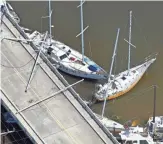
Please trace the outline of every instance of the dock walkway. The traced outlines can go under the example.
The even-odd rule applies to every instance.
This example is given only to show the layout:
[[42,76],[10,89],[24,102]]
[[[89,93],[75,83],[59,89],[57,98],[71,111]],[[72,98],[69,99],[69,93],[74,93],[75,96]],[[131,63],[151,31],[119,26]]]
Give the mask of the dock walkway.
[[[67,86],[64,79],[50,63],[48,60],[45,64],[43,59],[39,57],[38,61],[39,63],[36,67],[33,77],[27,92],[25,92],[25,88],[31,72],[37,54],[34,50],[34,46],[20,42],[18,42],[2,39],[7,37],[12,38],[19,38],[24,39],[25,35],[18,24],[7,14],[3,18],[0,35],[1,43],[1,96],[2,102],[11,112],[14,116],[19,122],[19,124],[29,136],[34,143],[43,144],[107,144],[118,143],[109,131],[104,127],[100,123],[93,113],[89,108],[81,99],[78,94],[76,94],[72,87],[62,92],[56,93]],[[29,108],[27,107],[53,94],[57,94],[56,95]]]

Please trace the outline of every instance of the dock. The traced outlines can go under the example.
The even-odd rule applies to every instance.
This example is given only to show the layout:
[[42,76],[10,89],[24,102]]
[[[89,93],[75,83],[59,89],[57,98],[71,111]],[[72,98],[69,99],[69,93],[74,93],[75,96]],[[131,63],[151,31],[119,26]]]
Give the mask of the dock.
[[58,71],[42,53],[38,59],[38,64],[37,64],[28,88],[26,92],[25,91],[32,69],[36,59],[37,53],[37,47],[32,43],[27,43],[12,41],[4,38],[15,38],[26,39],[28,38],[24,31],[21,28],[6,11],[0,27],[1,51],[1,99],[2,103],[11,113],[17,120],[22,128],[34,143],[43,144],[119,144],[115,138],[101,123],[91,110],[84,102],[80,97],[78,93],[76,93],[72,86],[76,84],[80,84],[81,80],[73,84],[69,84]]

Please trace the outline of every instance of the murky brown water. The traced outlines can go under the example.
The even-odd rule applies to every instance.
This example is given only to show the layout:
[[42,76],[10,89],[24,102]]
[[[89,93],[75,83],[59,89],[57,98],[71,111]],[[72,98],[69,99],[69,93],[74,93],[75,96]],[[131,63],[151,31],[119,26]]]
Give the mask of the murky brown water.
[[[132,43],[138,47],[136,49],[132,48],[131,59],[132,65],[136,65],[143,61],[145,57],[152,53],[159,52],[156,62],[150,67],[148,71],[136,86],[129,93],[114,101],[107,102],[105,116],[117,115],[124,120],[128,120],[136,117],[145,120],[152,114],[153,104],[153,91],[152,89],[142,93],[146,89],[148,89],[151,85],[156,84],[160,87],[157,90],[157,104],[156,115],[163,115],[163,79],[162,75],[163,69],[161,62],[163,62],[163,21],[163,2],[86,2],[84,5],[84,26],[90,25],[89,29],[85,33],[85,54],[94,60],[106,70],[109,71],[117,29],[118,27],[121,28],[118,46],[118,52],[116,62],[116,67],[115,72],[117,73],[127,68],[127,63],[128,45],[123,39],[128,37],[128,30],[129,10],[132,10],[134,15],[132,30]],[[52,7],[53,11],[52,22],[54,26],[52,30],[54,38],[61,41],[75,49],[81,51],[80,44],[80,38],[76,38],[76,36],[80,31],[80,10],[76,8],[79,2],[58,2],[52,1]],[[31,1],[27,2],[11,2],[12,5],[21,18],[21,24],[25,27],[41,31],[41,16],[44,16],[48,14],[48,2],[34,2]],[[95,82],[85,81],[85,82],[75,87],[76,89],[81,95],[84,100],[90,100],[94,87]],[[100,114],[102,109],[102,103],[94,105],[92,108],[95,112]],[[48,23],[47,19],[43,19],[42,31],[48,30]],[[72,83],[79,79],[66,75],[64,75],[69,82]],[[91,45],[91,49],[90,51],[89,41]]]

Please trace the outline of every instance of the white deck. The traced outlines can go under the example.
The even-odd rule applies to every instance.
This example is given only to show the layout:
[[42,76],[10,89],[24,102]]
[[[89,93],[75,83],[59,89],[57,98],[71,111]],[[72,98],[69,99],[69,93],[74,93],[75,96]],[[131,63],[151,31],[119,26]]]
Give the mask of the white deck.
[[135,84],[140,80],[143,75],[147,70],[150,65],[157,59],[155,58],[149,60],[148,61],[143,63],[143,64],[137,66],[130,69],[129,74],[127,69],[126,71],[120,73],[113,78],[112,79],[110,83],[107,83],[99,89],[95,95],[96,98],[102,100],[103,98],[103,101],[106,95],[106,91],[107,91],[107,95],[108,97],[111,96],[115,95],[121,92],[124,93],[131,89],[134,84]]
[[[157,132],[159,132],[163,133],[163,116],[156,116],[155,119],[155,128]],[[153,121],[153,117],[150,117],[148,121],[149,128],[151,126],[152,126]]]
[[[62,43],[53,39],[51,41],[52,46],[50,47],[53,48],[53,49],[50,56],[55,62],[65,67],[64,71],[70,74],[77,76],[81,74],[81,78],[82,76],[88,78],[89,78],[89,75],[94,75],[94,79],[105,79],[107,74],[103,69],[94,62],[85,56],[84,55],[84,60],[82,63],[82,55],[77,51]],[[38,47],[39,48],[40,41],[42,41],[44,36],[44,34],[40,34],[39,32],[35,31],[28,37],[33,40],[34,40],[34,42]],[[44,53],[46,53],[49,46],[47,45],[50,45],[49,38],[48,39],[47,37],[46,42],[44,49],[42,49]],[[97,69],[97,71],[93,71],[88,68],[90,65],[96,67]],[[100,74],[101,76],[101,78],[97,78],[99,77]],[[64,58],[62,59],[61,57],[63,56]],[[60,68],[61,70],[63,69],[61,68]],[[92,76],[90,76],[91,79]],[[70,54],[67,54],[68,53]]]
[[133,142],[137,144],[145,143],[146,144],[163,144],[163,142],[154,142],[151,136],[147,134],[146,136],[142,136],[143,128],[141,127],[130,127],[130,128],[124,131],[123,131],[119,134],[122,140],[125,141],[124,143],[126,142],[131,143]]

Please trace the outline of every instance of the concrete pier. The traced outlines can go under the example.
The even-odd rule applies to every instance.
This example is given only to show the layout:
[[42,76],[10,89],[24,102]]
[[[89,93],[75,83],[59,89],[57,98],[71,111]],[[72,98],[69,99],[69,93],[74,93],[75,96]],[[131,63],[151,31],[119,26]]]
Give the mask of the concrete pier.
[[42,53],[38,60],[39,64],[37,65],[35,70],[27,92],[25,92],[25,88],[31,72],[37,53],[35,52],[36,48],[33,44],[29,45],[21,42],[17,42],[9,40],[3,39],[7,37],[10,38],[19,38],[23,39],[27,37],[19,25],[6,13],[2,20],[0,36],[1,42],[1,98],[4,105],[10,110],[12,114],[19,122],[19,124],[29,136],[34,143],[43,144],[103,144],[107,144],[118,143],[109,131],[101,124],[97,118],[85,103],[81,99],[77,93],[71,88],[59,93],[53,97],[50,98],[22,111],[21,110],[51,95],[68,86],[68,83],[64,79],[46,58]]

